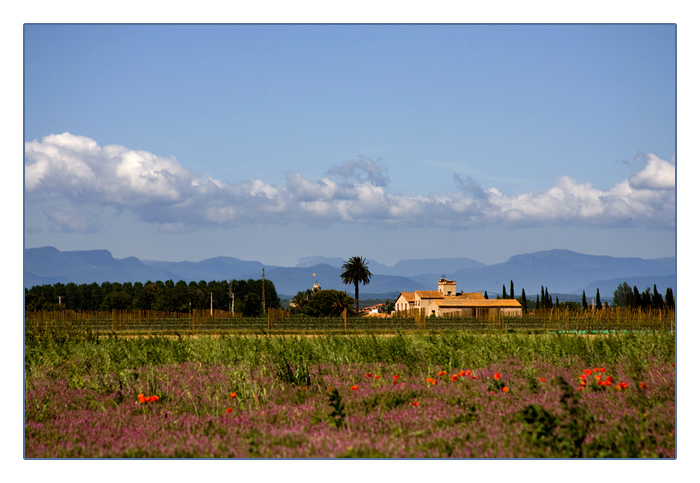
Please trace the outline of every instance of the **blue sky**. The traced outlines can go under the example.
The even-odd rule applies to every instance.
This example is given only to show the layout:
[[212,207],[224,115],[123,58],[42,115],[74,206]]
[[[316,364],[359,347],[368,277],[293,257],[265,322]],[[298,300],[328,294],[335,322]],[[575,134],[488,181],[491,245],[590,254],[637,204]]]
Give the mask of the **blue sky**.
[[51,245],[63,250],[107,248],[116,257],[195,261],[221,254],[276,265],[295,265],[298,258],[313,255],[349,257],[358,254],[389,264],[408,258],[470,257],[486,263],[498,263],[515,254],[561,248],[592,254],[654,258],[675,255],[676,59],[676,25],[25,25],[24,30],[25,247]]

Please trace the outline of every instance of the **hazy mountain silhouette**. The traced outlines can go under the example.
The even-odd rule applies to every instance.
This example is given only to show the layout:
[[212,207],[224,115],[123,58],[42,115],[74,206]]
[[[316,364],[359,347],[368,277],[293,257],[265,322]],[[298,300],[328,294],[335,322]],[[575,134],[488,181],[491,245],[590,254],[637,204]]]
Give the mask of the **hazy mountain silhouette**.
[[[436,290],[438,279],[443,276],[457,282],[457,289],[466,292],[479,291],[500,294],[504,284],[509,293],[511,279],[518,297],[524,287],[527,296],[539,293],[542,285],[551,293],[581,294],[584,289],[589,297],[595,296],[595,289],[599,289],[602,297],[611,297],[618,284],[626,281],[642,290],[655,284],[661,293],[669,286],[676,292],[676,257],[649,259],[587,255],[565,250],[550,250],[513,256],[507,262],[489,265],[467,258],[412,259],[400,261],[393,266],[388,266],[368,258],[368,265],[373,274],[370,285],[359,287],[363,298],[370,298],[372,294],[397,294],[402,291]],[[354,291],[353,287],[343,285],[340,279],[341,267],[345,259],[315,256],[300,258],[296,267],[269,266],[257,261],[246,261],[231,257],[215,257],[196,262],[185,261],[177,262],[142,260],[132,257],[116,260],[108,250],[68,251],[63,252],[51,247],[24,249],[24,286],[60,283],[145,282],[149,280],[201,281],[260,278],[264,266],[265,277],[274,283],[278,294],[291,296],[318,283],[325,289]]]

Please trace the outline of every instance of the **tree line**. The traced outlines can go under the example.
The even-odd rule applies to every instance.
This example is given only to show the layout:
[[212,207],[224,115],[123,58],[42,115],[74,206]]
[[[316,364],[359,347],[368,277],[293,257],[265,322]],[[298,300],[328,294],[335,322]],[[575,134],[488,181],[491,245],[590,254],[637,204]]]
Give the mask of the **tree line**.
[[631,287],[625,282],[618,286],[614,293],[613,304],[617,306],[646,309],[658,309],[665,308],[675,310],[675,301],[673,291],[670,287],[666,289],[664,297],[658,292],[655,283],[652,289],[648,287],[641,293],[636,286]]
[[[652,291],[648,286],[641,294],[635,285],[632,289],[625,281],[617,287],[613,299],[613,306],[618,307],[639,308],[643,310],[650,309],[654,310],[663,308],[675,310],[675,300],[673,291],[670,287],[666,289],[665,296],[660,295],[655,284]],[[534,307],[529,307],[536,309],[546,309],[567,307],[571,309],[588,309],[589,305],[585,290],[582,293],[581,303],[569,301],[560,302],[557,296],[554,303],[547,287],[541,286],[540,294],[536,295]],[[514,285],[511,279],[510,284],[510,294],[506,290],[506,285],[502,285],[502,294],[496,297],[500,299],[515,299],[519,301],[524,310],[528,309],[528,300],[524,288],[522,289],[521,296],[516,298],[514,294]],[[592,306],[596,309],[601,309],[608,306],[607,302],[602,303],[598,288]],[[488,292],[483,294],[488,300]]]
[[[94,283],[90,284],[60,283],[35,286],[25,290],[25,311],[49,310],[64,310],[87,311],[110,310],[144,310],[187,313],[191,310],[202,310],[209,309],[231,311],[231,292],[235,301],[234,312],[246,316],[256,316],[263,315],[263,280],[247,280],[186,282],[169,280],[143,283],[139,282],[131,283],[105,282],[101,284]],[[283,308],[274,285],[270,280],[265,280],[265,308]]]

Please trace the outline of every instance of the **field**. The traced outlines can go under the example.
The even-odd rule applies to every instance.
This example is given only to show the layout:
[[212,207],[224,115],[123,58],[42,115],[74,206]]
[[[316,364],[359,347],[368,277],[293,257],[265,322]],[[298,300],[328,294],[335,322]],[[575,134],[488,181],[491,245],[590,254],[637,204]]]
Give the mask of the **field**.
[[386,332],[394,334],[398,331],[410,332],[415,330],[462,331],[493,331],[524,330],[540,332],[608,333],[638,331],[673,331],[675,327],[675,312],[671,310],[637,310],[617,308],[604,310],[571,311],[567,309],[530,310],[522,317],[462,318],[413,316],[381,318],[369,317],[290,317],[287,311],[270,309],[266,318],[232,316],[231,312],[212,310],[194,310],[189,313],[142,311],[137,310],[121,311],[26,311],[25,316],[26,326],[33,331],[65,329],[107,333],[146,335],[224,333],[234,334],[249,333],[297,334]]
[[392,334],[358,333],[321,333],[316,336],[249,333],[189,336],[177,335],[122,335],[55,325],[33,328],[27,319],[25,347],[25,458],[181,457],[186,458],[379,458],[675,458],[675,333],[669,330],[621,331],[615,334],[581,335],[568,332],[504,330],[464,331],[399,331]]

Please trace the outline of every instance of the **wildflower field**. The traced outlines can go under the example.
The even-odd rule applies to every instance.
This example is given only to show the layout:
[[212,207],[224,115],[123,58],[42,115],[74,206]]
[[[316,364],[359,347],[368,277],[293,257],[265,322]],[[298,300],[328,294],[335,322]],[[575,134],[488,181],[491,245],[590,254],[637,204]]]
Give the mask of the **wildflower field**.
[[98,336],[91,332],[28,331],[25,340],[25,458],[164,458],[336,458],[444,458],[675,458],[675,334],[666,330],[612,335],[530,334],[526,332],[472,333],[454,331],[399,333],[393,335],[353,334],[326,334],[313,337],[273,335],[141,336]]

